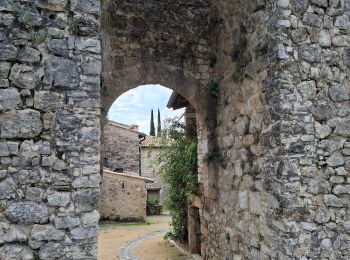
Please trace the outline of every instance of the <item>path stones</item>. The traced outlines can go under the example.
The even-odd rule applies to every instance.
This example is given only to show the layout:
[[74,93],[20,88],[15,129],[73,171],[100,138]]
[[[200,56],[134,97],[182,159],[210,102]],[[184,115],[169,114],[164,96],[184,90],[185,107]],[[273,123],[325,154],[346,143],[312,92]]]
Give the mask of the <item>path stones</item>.
[[10,220],[15,223],[24,223],[28,224],[33,223],[46,223],[48,220],[48,210],[46,206],[32,203],[24,202],[15,202],[10,205],[9,205],[5,211],[5,216]]

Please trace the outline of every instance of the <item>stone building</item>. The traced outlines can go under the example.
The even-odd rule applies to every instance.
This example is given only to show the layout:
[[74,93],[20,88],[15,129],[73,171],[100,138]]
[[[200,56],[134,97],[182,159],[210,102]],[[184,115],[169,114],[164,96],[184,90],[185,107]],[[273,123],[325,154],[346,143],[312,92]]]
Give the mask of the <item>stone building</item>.
[[131,126],[109,120],[107,124],[104,129],[103,138],[103,142],[104,148],[103,152],[104,160],[104,167],[108,168],[115,171],[123,172],[123,171],[132,173],[133,174],[140,174],[140,141],[144,139],[146,135],[138,131],[138,126],[134,125]]
[[101,136],[107,112],[116,98],[128,90],[144,84],[159,83],[181,94],[195,109],[198,139],[200,196],[195,199],[199,212],[192,215],[199,220],[200,246],[196,250],[206,259],[349,259],[350,183],[350,110],[349,97],[350,67],[349,0],[206,0],[142,1],[109,0],[93,1],[61,0],[37,1],[1,0],[0,6],[0,259],[20,258],[25,259],[96,259],[97,247]]
[[163,144],[162,144],[157,137],[147,136],[144,141],[141,142],[141,176],[152,179],[153,183],[146,183],[147,193],[147,198],[152,199],[156,199],[162,204],[164,203],[166,196],[166,185],[162,181],[158,174],[159,166],[157,162],[157,157],[160,152],[163,148]]
[[125,172],[126,173],[118,173],[107,170],[104,170],[101,186],[100,195],[100,203],[99,210],[101,220],[134,221],[142,221],[146,220],[146,202],[147,196],[146,183],[152,183],[151,179],[133,175],[133,174]]

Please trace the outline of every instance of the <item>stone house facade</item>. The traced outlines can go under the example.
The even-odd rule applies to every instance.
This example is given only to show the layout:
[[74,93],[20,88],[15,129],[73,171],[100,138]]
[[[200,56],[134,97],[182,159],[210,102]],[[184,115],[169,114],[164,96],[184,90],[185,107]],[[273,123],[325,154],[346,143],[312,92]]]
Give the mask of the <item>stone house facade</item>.
[[[0,4],[0,231],[0,258],[45,259],[97,259],[99,184],[101,170],[101,135],[107,112],[117,97],[128,90],[143,84],[158,83],[171,88],[182,95],[196,109],[201,197],[202,209],[192,215],[199,220],[201,244],[198,250],[204,259],[350,259],[349,241],[350,115],[349,93],[350,67],[349,0],[214,0],[186,1],[63,0],[37,1],[2,0]],[[205,164],[202,158],[211,158]]]
[[101,220],[126,221],[142,221],[146,220],[146,202],[147,196],[146,183],[152,183],[151,179],[138,176],[128,173],[117,173],[104,169],[100,193],[100,203],[99,210]]
[[117,122],[109,120],[104,129],[103,138],[103,144],[104,148],[103,152],[104,162],[104,167],[108,168],[114,171],[124,172],[130,172],[130,173],[140,175],[140,141],[145,138],[146,135],[138,131],[138,126],[134,125],[131,126]]
[[162,181],[158,174],[159,166],[156,160],[159,153],[162,149],[162,144],[159,142],[157,142],[158,137],[147,136],[145,140],[141,142],[141,176],[152,179],[155,182],[146,184],[147,192],[147,197],[150,199],[157,199],[162,206],[166,198],[166,185]]

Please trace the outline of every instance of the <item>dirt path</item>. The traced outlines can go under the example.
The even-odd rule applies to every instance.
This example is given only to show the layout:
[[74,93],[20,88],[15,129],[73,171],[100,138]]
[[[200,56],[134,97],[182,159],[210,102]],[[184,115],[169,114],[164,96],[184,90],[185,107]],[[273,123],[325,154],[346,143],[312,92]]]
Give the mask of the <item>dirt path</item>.
[[[163,235],[165,230],[169,230],[169,225],[170,217],[166,216],[156,216],[154,217],[149,217],[146,224],[101,224],[100,228],[98,246],[99,244],[98,259],[101,260],[122,260],[126,259],[153,260],[165,260],[169,259],[174,260],[192,259],[185,256],[173,246],[163,240]],[[121,258],[118,257],[118,252],[121,248]],[[123,252],[127,252],[127,254],[123,256]],[[124,258],[127,256],[133,258]],[[147,239],[141,239],[145,237]]]

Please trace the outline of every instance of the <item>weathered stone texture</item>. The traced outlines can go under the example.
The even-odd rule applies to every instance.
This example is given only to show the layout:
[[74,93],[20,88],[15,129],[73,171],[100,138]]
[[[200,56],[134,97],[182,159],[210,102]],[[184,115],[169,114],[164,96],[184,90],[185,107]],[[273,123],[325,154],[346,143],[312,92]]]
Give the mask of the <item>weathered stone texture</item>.
[[[96,240],[97,232],[90,232],[91,241],[74,240],[71,230],[79,227],[97,230],[97,220],[88,221],[85,216],[83,225],[81,210],[87,214],[94,213],[98,203],[98,185],[79,181],[83,176],[97,184],[99,180],[99,116],[100,66],[94,66],[94,73],[85,70],[85,61],[93,59],[98,65],[101,61],[98,32],[87,28],[88,38],[77,35],[71,25],[76,16],[89,15],[93,9],[95,27],[99,28],[100,1],[72,3],[66,0],[30,1],[5,0],[0,2],[0,185],[0,259],[53,259],[57,257],[68,259],[96,259]],[[77,204],[77,194],[83,192],[85,196],[80,196]],[[81,129],[90,129],[82,134]],[[95,200],[86,196],[95,195]],[[81,184],[72,186],[72,182]]]
[[[350,29],[348,1],[305,0],[247,1],[134,1],[108,0],[98,1],[68,1],[64,0],[36,1],[16,1],[0,1],[0,218],[1,228],[0,258],[34,259],[37,255],[41,258],[96,259],[97,216],[88,215],[96,213],[99,197],[98,183],[100,166],[99,140],[100,132],[100,105],[104,117],[114,100],[124,92],[141,84],[159,83],[172,88],[186,98],[197,111],[200,162],[209,157],[208,164],[199,163],[200,197],[204,207],[200,209],[201,253],[205,259],[345,259],[349,258],[349,230],[350,112],[349,103]],[[46,235],[46,230],[60,229],[55,239]],[[101,65],[103,87],[100,93]],[[102,19],[102,30],[99,24],[100,8]],[[38,234],[26,232],[34,227]],[[101,31],[102,45],[98,38]],[[65,243],[59,241],[63,235]]]
[[140,134],[138,130],[137,126],[132,126],[126,125],[111,121],[108,121],[107,125],[104,127],[103,140],[103,145],[104,167],[114,170],[117,168],[123,168],[123,171],[132,173],[138,175],[140,171],[140,155],[139,148]]
[[141,148],[141,176],[144,177],[151,179],[155,182],[151,183],[146,183],[146,186],[147,190],[154,190],[158,192],[160,205],[164,203],[166,198],[166,191],[167,187],[166,186],[161,179],[159,175],[157,175],[159,167],[156,162],[158,156],[162,148],[160,147],[156,147],[156,146],[149,143],[148,145],[142,145]]
[[146,219],[146,204],[147,192],[145,184],[145,180],[137,176],[133,176],[131,175],[114,173],[109,171],[104,171],[102,179],[99,211],[102,219],[128,221],[142,221]]

